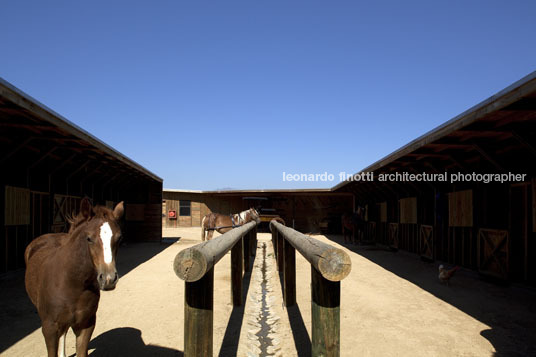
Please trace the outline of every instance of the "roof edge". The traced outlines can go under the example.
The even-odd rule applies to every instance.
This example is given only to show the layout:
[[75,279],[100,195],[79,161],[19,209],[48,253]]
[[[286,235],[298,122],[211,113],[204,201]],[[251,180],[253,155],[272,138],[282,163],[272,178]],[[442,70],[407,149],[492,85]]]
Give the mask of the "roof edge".
[[[507,106],[522,98],[529,92],[536,90],[536,71],[534,71],[495,94],[458,115],[420,136],[410,142],[358,172],[356,174],[373,171],[378,169],[399,158],[459,129],[475,122],[484,116]],[[331,188],[333,192],[352,182],[347,180],[339,183]]]
[[261,189],[257,190],[253,189],[249,190],[192,190],[176,189],[172,189],[164,188],[163,192],[188,193],[211,194],[220,194],[241,193],[245,193],[249,194],[256,193],[332,193],[332,188],[321,189],[323,188],[315,189]]
[[0,94],[21,107],[30,111],[40,118],[64,129],[71,134],[79,138],[87,141],[91,144],[101,149],[115,158],[135,169],[142,172],[156,181],[163,182],[163,179],[112,147],[102,141],[72,122],[29,95],[0,77]]

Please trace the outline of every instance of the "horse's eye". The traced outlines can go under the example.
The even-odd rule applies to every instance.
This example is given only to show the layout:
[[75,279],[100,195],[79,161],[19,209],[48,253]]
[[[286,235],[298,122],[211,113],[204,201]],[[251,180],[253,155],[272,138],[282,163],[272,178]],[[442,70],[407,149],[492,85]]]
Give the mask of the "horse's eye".
[[88,235],[87,239],[88,243],[93,244],[94,243],[90,237]]

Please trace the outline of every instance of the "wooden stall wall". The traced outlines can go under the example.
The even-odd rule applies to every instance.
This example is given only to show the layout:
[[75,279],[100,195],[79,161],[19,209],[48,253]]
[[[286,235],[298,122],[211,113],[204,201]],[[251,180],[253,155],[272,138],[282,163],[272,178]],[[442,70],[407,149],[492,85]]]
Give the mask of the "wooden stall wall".
[[530,208],[531,210],[530,217],[531,215],[531,224],[532,228],[530,231],[528,242],[527,262],[527,281],[536,286],[536,179],[531,179],[531,186],[529,202],[531,202]]
[[475,265],[476,249],[473,227],[473,189],[468,190],[458,191],[448,193],[448,207],[449,211],[448,218],[448,227],[449,225],[447,250],[448,252],[448,262],[450,263],[469,267]]
[[25,188],[10,186],[5,186],[1,196],[3,203],[3,209],[2,222],[3,229],[0,235],[0,272],[5,272],[17,269],[24,268],[24,261],[23,257],[24,251],[28,243],[36,237],[51,231],[50,218],[50,202],[48,193],[36,192]]
[[4,228],[4,262],[2,270],[7,271],[24,267],[23,252],[29,240],[31,217],[30,203],[31,194],[29,189],[10,186],[5,186],[4,195]]
[[530,182],[523,182],[525,183],[513,184],[510,187],[509,224],[508,228],[510,241],[509,251],[510,255],[509,274],[509,278],[514,281],[530,281],[529,277],[531,269],[531,262],[529,258],[533,249],[531,242],[533,237],[532,224],[532,201],[531,196],[533,191]]
[[377,229],[376,227],[377,232],[376,234],[377,238],[377,242],[381,244],[388,245],[388,228],[387,221],[388,223],[387,216],[387,202],[386,201],[378,203],[377,204],[378,218]]
[[419,238],[418,249],[420,256],[426,260],[431,261],[435,260],[436,232],[435,228],[436,224],[436,190],[431,191],[424,191],[419,197],[419,203],[418,207],[419,209],[418,216],[419,230],[418,234]]
[[[199,193],[189,193],[171,192],[167,191],[163,193],[163,204],[165,208],[162,212],[162,224],[164,228],[191,227],[200,227],[202,218],[206,215],[212,212],[217,212],[217,213],[229,211],[231,205],[228,198],[221,200],[214,199],[212,196],[206,195]],[[190,215],[186,216],[180,216],[180,204],[181,200],[190,202]],[[171,218],[168,212],[172,210],[176,212],[176,218]]]
[[161,183],[140,184],[133,192],[143,192],[144,196],[132,197],[126,197],[125,202],[125,217],[123,227],[123,236],[126,241],[161,241],[162,235],[162,198]]
[[[263,207],[273,209],[274,213],[282,217],[289,226],[293,226],[303,232],[310,232],[314,233],[325,232],[340,233],[340,220],[343,213],[352,209],[352,200],[350,195],[343,196],[339,195],[317,195],[311,194],[295,195],[279,194],[263,195],[270,198],[264,203],[270,207]],[[163,227],[167,228],[196,226],[200,226],[202,217],[211,212],[226,214],[237,213],[250,208],[251,201],[242,198],[251,196],[251,193],[237,194],[223,194],[178,192],[164,191],[163,198],[165,209],[162,220]],[[179,216],[176,221],[168,218],[169,210],[174,209],[178,214],[181,200],[191,200],[191,216],[183,218]]]
[[51,232],[56,233],[67,232],[69,227],[68,219],[78,213],[81,201],[81,197],[77,196],[66,195],[60,194],[54,194],[53,205],[53,215]]
[[399,209],[400,215],[399,224],[400,222],[399,231],[399,248],[412,253],[417,253],[419,252],[417,219],[417,197],[407,197],[399,200]]

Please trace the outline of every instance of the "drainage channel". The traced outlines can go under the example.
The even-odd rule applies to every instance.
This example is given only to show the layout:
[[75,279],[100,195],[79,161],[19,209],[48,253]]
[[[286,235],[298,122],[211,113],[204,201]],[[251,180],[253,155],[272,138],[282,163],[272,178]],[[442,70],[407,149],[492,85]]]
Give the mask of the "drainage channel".
[[262,248],[262,266],[261,271],[262,275],[261,290],[261,295],[262,299],[261,304],[261,309],[259,315],[260,331],[256,334],[260,343],[260,351],[261,349],[260,357],[268,356],[268,349],[272,344],[272,340],[269,336],[271,329],[271,325],[268,324],[268,320],[270,316],[270,312],[267,303],[267,294],[268,296],[267,287],[266,260],[266,243],[263,243]]
[[259,242],[258,251],[260,253],[256,259],[252,273],[253,277],[252,281],[255,287],[250,298],[251,303],[249,308],[248,316],[249,326],[254,328],[249,331],[248,357],[263,357],[280,355],[280,340],[277,333],[279,318],[274,310],[275,305],[275,297],[273,293],[273,272],[274,266],[273,259],[267,251],[268,250],[266,242]]

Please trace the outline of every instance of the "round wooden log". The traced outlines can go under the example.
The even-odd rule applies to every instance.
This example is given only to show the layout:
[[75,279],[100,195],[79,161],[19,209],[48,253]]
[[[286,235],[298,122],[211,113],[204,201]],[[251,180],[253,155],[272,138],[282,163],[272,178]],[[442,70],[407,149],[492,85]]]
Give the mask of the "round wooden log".
[[289,227],[287,227],[272,219],[270,226],[273,233],[275,230],[287,240],[295,249],[299,251],[324,278],[331,281],[340,281],[346,277],[351,271],[351,261],[349,256],[342,250],[305,235]]
[[237,242],[245,234],[256,226],[256,222],[251,221],[238,228],[233,229],[218,237],[189,248],[185,249],[178,253],[174,260],[173,267],[176,275],[180,278],[188,282],[193,282],[202,278]]

